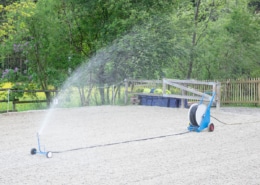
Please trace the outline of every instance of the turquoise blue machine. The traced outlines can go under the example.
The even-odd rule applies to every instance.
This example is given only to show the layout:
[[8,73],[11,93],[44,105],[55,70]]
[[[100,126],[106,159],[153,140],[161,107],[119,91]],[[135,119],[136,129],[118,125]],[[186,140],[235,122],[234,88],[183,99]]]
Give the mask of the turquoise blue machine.
[[190,124],[189,122],[188,130],[191,131],[201,132],[203,130],[207,128],[209,132],[213,132],[214,130],[214,124],[212,123],[210,123],[210,110],[216,94],[211,92],[212,96],[208,105],[203,104],[204,99],[204,95],[201,100],[199,104],[192,104],[189,110],[189,115],[188,113]]

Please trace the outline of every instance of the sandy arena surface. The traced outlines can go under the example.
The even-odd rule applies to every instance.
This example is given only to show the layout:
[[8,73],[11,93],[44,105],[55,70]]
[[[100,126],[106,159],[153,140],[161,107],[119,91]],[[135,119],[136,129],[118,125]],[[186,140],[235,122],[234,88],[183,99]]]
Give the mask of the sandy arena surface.
[[[99,106],[95,107],[88,107],[68,109],[58,109],[51,111],[32,111],[16,113],[6,113],[0,115],[0,185],[34,184],[77,185],[81,184],[94,185],[121,185],[125,184],[136,185],[158,185],[187,184],[198,185],[223,184],[260,185],[260,109],[230,108],[222,108],[218,111],[212,108],[211,115],[228,124],[227,125],[213,119],[210,120],[215,124],[214,132],[204,131],[200,133],[194,132],[178,135],[187,131],[188,121],[188,109],[139,106]],[[47,151],[53,151],[53,158],[47,158],[41,154],[30,155],[31,148],[37,148],[37,140],[36,133],[41,130],[40,141]]]

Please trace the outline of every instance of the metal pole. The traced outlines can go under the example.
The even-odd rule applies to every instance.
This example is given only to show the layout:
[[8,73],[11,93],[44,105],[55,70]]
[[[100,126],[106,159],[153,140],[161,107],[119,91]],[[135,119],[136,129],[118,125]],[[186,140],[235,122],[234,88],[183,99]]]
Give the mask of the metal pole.
[[125,84],[125,106],[127,104],[128,100],[128,83],[127,79],[124,80]]
[[221,105],[221,83],[219,82],[217,82],[216,92],[217,96],[216,101],[217,99],[216,109],[219,110]]
[[114,91],[114,85],[112,85],[112,98],[113,106],[115,102],[114,101],[114,96],[115,98]]
[[10,95],[10,89],[8,89],[8,99],[7,108],[7,112],[9,112],[9,101],[10,97],[9,99]]

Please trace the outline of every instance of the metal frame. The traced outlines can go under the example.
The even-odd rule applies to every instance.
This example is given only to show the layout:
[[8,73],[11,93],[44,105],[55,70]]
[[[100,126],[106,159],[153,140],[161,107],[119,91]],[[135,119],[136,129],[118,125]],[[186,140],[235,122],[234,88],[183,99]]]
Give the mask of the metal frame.
[[43,149],[42,151],[42,147],[40,143],[40,136],[38,132],[37,134],[37,140],[38,146],[38,150],[34,148],[31,149],[31,155],[40,154],[40,155],[44,155],[48,158],[51,158],[52,156],[52,152],[48,151],[46,151],[44,146],[43,145]]
[[[136,86],[148,84],[156,84],[162,85],[162,88],[163,92],[159,95],[163,97],[173,98],[177,98],[182,100],[182,108],[184,108],[184,101],[185,99],[194,100],[200,100],[203,95],[206,101],[210,102],[209,101],[211,100],[212,96],[191,87],[189,86],[192,85],[204,85],[209,86],[210,89],[206,89],[213,92],[215,92],[215,98],[214,98],[216,105],[217,110],[219,110],[220,106],[221,84],[222,83],[216,82],[209,82],[193,80],[184,80],[170,79],[164,78],[161,80],[129,80],[125,79],[125,104],[127,104],[128,100],[128,93],[130,93],[136,95],[147,95],[152,96],[155,94],[151,93],[136,93],[132,92],[134,84]],[[181,94],[168,94],[166,93],[167,89],[167,86],[172,86],[180,90],[181,90]],[[129,91],[128,92],[129,86],[131,83],[131,90]]]

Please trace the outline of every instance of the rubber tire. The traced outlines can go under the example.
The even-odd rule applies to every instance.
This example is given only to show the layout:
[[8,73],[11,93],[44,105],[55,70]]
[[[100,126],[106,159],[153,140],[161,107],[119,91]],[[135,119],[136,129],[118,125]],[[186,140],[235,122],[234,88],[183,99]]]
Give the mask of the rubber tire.
[[50,151],[46,153],[46,157],[48,158],[52,158],[52,151],[51,153]]
[[214,124],[212,123],[210,123],[208,127],[208,131],[211,132],[215,131],[214,130]]
[[30,155],[35,155],[37,152],[38,151],[34,148],[32,148],[30,153],[32,154]]
[[190,124],[193,126],[199,126],[196,120],[196,113],[198,106],[199,105],[195,105],[191,107],[190,112],[189,118],[190,120]]

